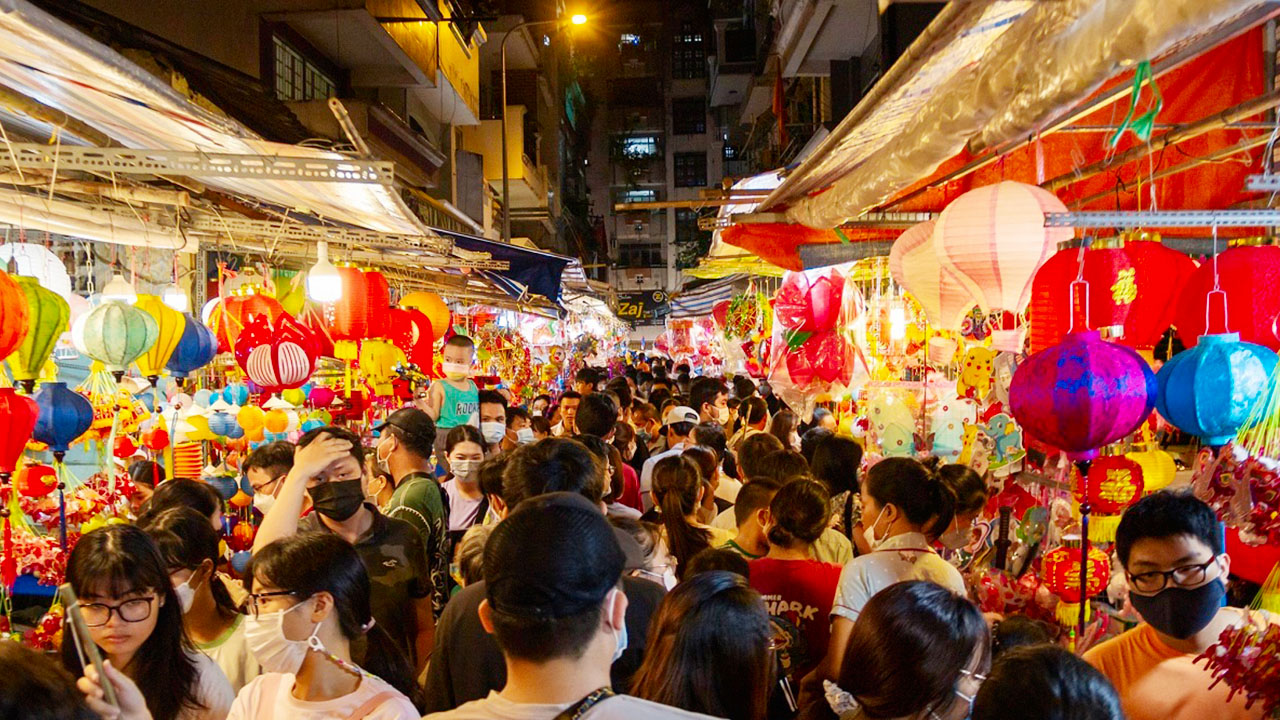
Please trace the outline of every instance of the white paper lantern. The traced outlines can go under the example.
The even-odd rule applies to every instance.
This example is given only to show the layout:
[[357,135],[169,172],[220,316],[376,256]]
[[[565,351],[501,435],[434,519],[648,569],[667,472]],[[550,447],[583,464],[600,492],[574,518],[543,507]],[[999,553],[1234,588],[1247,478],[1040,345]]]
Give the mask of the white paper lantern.
[[0,270],[7,270],[11,258],[15,260],[17,267],[17,275],[33,277],[39,280],[41,286],[53,291],[68,301],[72,293],[71,282],[65,266],[61,260],[49,250],[43,246],[31,243],[0,243]]
[[889,254],[889,267],[894,280],[911,293],[924,310],[931,325],[938,329],[959,330],[963,320],[975,303],[974,298],[952,270],[942,267],[933,243],[934,221],[926,221],[909,228],[894,243]]

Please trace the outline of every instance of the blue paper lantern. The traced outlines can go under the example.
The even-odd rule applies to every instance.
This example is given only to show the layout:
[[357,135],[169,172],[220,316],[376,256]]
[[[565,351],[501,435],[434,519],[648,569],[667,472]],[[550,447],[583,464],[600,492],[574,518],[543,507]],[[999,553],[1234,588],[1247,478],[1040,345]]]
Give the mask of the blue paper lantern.
[[1161,416],[1184,432],[1198,436],[1205,445],[1220,446],[1234,439],[1238,430],[1248,417],[1256,401],[1266,390],[1277,363],[1277,353],[1261,345],[1241,341],[1238,333],[1201,335],[1195,346],[1176,355],[1165,363],[1157,375],[1158,392],[1157,409]]
[[215,412],[210,416],[208,425],[210,430],[214,435],[221,436],[227,436],[231,429],[237,427],[233,417],[229,413],[223,412]]
[[247,570],[249,561],[251,558],[251,551],[238,551],[233,554],[231,558],[231,563],[232,567],[237,573],[242,575]]
[[40,410],[32,437],[37,441],[48,445],[59,460],[68,450],[70,445],[90,429],[94,418],[93,406],[88,399],[72,390],[64,382],[46,382],[33,398]]
[[224,500],[229,500],[239,490],[237,479],[233,476],[218,475],[205,478],[206,483],[215,489]]
[[235,406],[243,406],[248,402],[249,396],[249,390],[246,385],[239,383],[233,383],[223,389],[223,399],[228,403]]
[[208,408],[211,403],[212,393],[209,389],[200,389],[192,396],[194,406],[201,408]]
[[191,314],[185,314],[186,324],[182,335],[166,366],[177,378],[183,378],[212,362],[218,351],[217,339],[212,330],[205,326]]

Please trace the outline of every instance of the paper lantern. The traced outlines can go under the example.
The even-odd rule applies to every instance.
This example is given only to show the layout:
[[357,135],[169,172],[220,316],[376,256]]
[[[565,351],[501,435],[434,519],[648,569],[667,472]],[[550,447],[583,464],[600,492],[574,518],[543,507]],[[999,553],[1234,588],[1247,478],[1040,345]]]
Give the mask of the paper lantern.
[[47,444],[59,461],[73,443],[90,429],[94,418],[93,406],[88,399],[72,390],[64,382],[48,382],[43,384],[34,399],[39,409],[39,415],[32,436],[36,441]]
[[386,338],[389,332],[390,289],[387,280],[381,272],[374,270],[366,270],[364,274],[366,290],[366,301],[367,329],[364,337],[371,338]]
[[438,294],[427,292],[416,292],[405,296],[401,299],[400,306],[404,308],[412,308],[421,311],[430,321],[432,337],[436,339],[442,338],[451,325],[451,313],[445,301]]
[[37,464],[33,465],[27,465],[17,471],[13,479],[14,486],[20,495],[33,498],[44,497],[57,488],[58,482],[56,471],[48,465]]
[[334,305],[333,319],[329,327],[334,344],[335,357],[349,361],[355,360],[358,352],[357,343],[368,335],[368,295],[365,274],[356,267],[340,267],[339,272],[342,278],[343,286],[343,295]]
[[1110,563],[1106,553],[1094,546],[1088,550],[1085,582],[1081,583],[1082,550],[1078,547],[1061,546],[1044,555],[1043,566],[1044,585],[1060,600],[1056,613],[1058,621],[1069,628],[1079,620],[1080,603],[1085,602],[1085,618],[1087,622],[1091,612],[1086,600],[1097,595],[1106,587],[1110,579]]
[[[1276,333],[1276,319],[1280,312],[1280,246],[1243,246],[1226,250],[1217,256],[1218,285],[1224,294],[1212,298],[1212,313],[1206,310],[1214,284],[1214,261],[1206,261],[1188,279],[1179,298],[1175,321],[1179,337],[1187,347],[1191,347],[1206,333],[1238,332],[1243,341],[1263,345],[1273,350],[1280,350],[1280,339]],[[1226,300],[1227,318],[1224,326],[1222,307],[1223,296]]]
[[1120,340],[1123,344],[1139,349],[1153,348],[1173,322],[1182,290],[1196,269],[1196,264],[1189,256],[1165,246],[1157,239],[1152,239],[1144,233],[1126,240],[1123,250],[1135,272],[1134,281],[1138,291],[1125,321],[1123,334]]
[[1142,468],[1144,485],[1143,490],[1144,494],[1150,494],[1163,489],[1172,484],[1176,474],[1176,464],[1172,455],[1165,451],[1156,449],[1130,452],[1125,456],[1139,464]]
[[12,388],[0,388],[0,483],[6,481],[14,470],[32,434],[38,418],[39,408],[32,398],[20,395]]
[[1135,281],[1135,269],[1121,248],[1090,248],[1083,252],[1083,278],[1088,284],[1088,318],[1084,314],[1085,294],[1081,286],[1072,287],[1080,273],[1081,252],[1079,248],[1068,248],[1055,253],[1037,272],[1033,280],[1029,314],[1031,351],[1037,352],[1057,343],[1071,329],[1074,314],[1076,329],[1092,328],[1118,335],[1124,331],[1124,324],[1139,293]]
[[265,414],[261,407],[246,405],[240,409],[236,416],[236,423],[243,429],[247,431],[262,427],[265,421]]
[[1086,484],[1084,476],[1076,472],[1073,493],[1075,500],[1083,505],[1087,499],[1091,507],[1089,530],[1089,539],[1094,542],[1105,543],[1114,542],[1116,530],[1123,512],[1143,495],[1144,479],[1142,466],[1131,458],[1124,456],[1102,456],[1090,463]]
[[173,464],[172,473],[174,477],[196,478],[200,476],[203,465],[202,458],[202,448],[200,442],[180,442],[173,447]]
[[189,375],[212,362],[218,351],[217,339],[212,330],[197,321],[189,313],[186,317],[182,334],[166,365],[167,369],[181,381]]
[[26,302],[28,330],[22,341],[7,359],[14,379],[20,381],[29,393],[51,355],[58,338],[68,327],[70,309],[67,301],[55,292],[42,286],[36,278],[18,275],[15,279],[22,291]]
[[137,360],[138,369],[143,376],[153,381],[161,375],[185,332],[186,320],[183,314],[167,305],[160,297],[153,295],[140,295],[135,307],[150,316],[155,323],[157,329],[156,340]]
[[407,359],[430,377],[434,367],[434,337],[431,322],[422,311],[412,308],[407,309],[393,308],[389,312],[389,321],[390,331],[388,337],[395,346],[405,353]]
[[81,351],[90,358],[102,363],[106,369],[119,377],[129,365],[137,360],[155,344],[159,335],[159,328],[152,316],[136,307],[119,302],[107,302],[91,311],[84,319]]
[[1237,431],[1248,417],[1255,403],[1266,390],[1277,363],[1277,354],[1262,345],[1241,341],[1238,333],[1202,335],[1195,345],[1169,359],[1157,373],[1158,395],[1156,408],[1162,417],[1186,433],[1198,436],[1204,444],[1215,447],[1224,445],[1234,439]]
[[20,285],[8,274],[0,271],[0,362],[6,358],[20,346],[28,331],[28,317],[26,297]]
[[369,385],[376,396],[385,397],[392,395],[392,381],[398,376],[394,368],[405,364],[407,360],[404,352],[393,344],[378,340],[367,340],[361,344],[359,355],[359,363]]
[[732,225],[721,231],[721,238],[725,243],[743,249],[767,262],[789,271],[800,271],[804,269],[799,253],[799,248],[806,245],[840,243],[842,237],[831,229],[814,229],[801,224],[777,223],[741,223]]
[[16,263],[16,275],[31,277],[39,281],[41,286],[53,292],[65,300],[72,294],[71,281],[63,261],[46,247],[41,244],[16,242],[0,244],[0,268],[7,268],[11,259]]
[[1096,457],[1098,448],[1122,438],[1137,429],[1155,406],[1156,378],[1146,363],[1133,349],[1102,341],[1097,331],[1068,333],[1061,343],[1031,356],[1016,369],[1010,389],[1011,410],[1018,423],[1036,439],[1067,452],[1071,460],[1088,460]]
[[280,433],[286,430],[289,421],[287,413],[283,410],[279,409],[273,409],[266,413],[264,419],[263,426],[266,431],[274,433]]
[[1035,273],[1057,249],[1058,244],[1073,238],[1072,228],[1044,227],[1045,213],[1068,212],[1065,206],[1053,193],[1035,186],[1007,181],[972,190],[959,197],[943,210],[934,229],[933,244],[941,266],[954,273],[961,283],[987,312],[997,309],[1019,312],[1025,309],[1030,297],[1030,285]]
[[933,243],[934,221],[926,221],[910,228],[896,240],[890,250],[889,261],[890,271],[896,282],[909,291],[925,312],[930,324],[938,329],[958,331],[962,322],[974,304],[974,298],[951,270],[942,268]]
[[301,387],[310,377],[315,365],[315,357],[298,343],[284,339],[277,339],[267,344],[256,347],[250,354],[246,363],[246,373],[250,379],[268,392],[276,392],[285,389]]
[[312,388],[307,397],[308,402],[311,406],[317,408],[325,408],[332,404],[336,397],[335,391],[331,388],[321,386],[317,386]]

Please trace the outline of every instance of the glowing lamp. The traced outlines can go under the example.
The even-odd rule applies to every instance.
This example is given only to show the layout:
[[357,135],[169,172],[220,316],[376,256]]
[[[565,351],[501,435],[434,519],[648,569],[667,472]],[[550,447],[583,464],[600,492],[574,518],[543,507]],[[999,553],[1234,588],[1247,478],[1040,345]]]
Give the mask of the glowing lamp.
[[890,250],[889,265],[893,278],[912,295],[924,310],[931,326],[947,330],[959,330],[964,319],[975,303],[971,294],[951,270],[943,268],[938,259],[933,240],[935,222],[926,221],[910,228],[896,240]]
[[182,288],[176,284],[169,284],[163,288],[160,294],[160,298],[165,305],[180,313],[185,313],[189,311],[190,307],[190,298]]
[[321,241],[317,243],[317,260],[308,273],[306,281],[307,294],[309,298],[316,302],[337,302],[343,295],[343,282],[337,268],[328,260],[327,242]]
[[135,287],[124,278],[122,274],[116,273],[101,291],[101,301],[106,302],[116,301],[131,305],[137,302],[138,296]]

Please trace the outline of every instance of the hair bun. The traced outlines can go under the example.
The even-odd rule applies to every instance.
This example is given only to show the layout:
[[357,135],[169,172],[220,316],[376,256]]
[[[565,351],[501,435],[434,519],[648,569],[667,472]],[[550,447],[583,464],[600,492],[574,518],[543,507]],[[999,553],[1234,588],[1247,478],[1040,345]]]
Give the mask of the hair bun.
[[937,456],[929,456],[920,460],[921,464],[932,474],[934,474],[934,479],[937,480],[936,474],[943,465],[942,457]]

